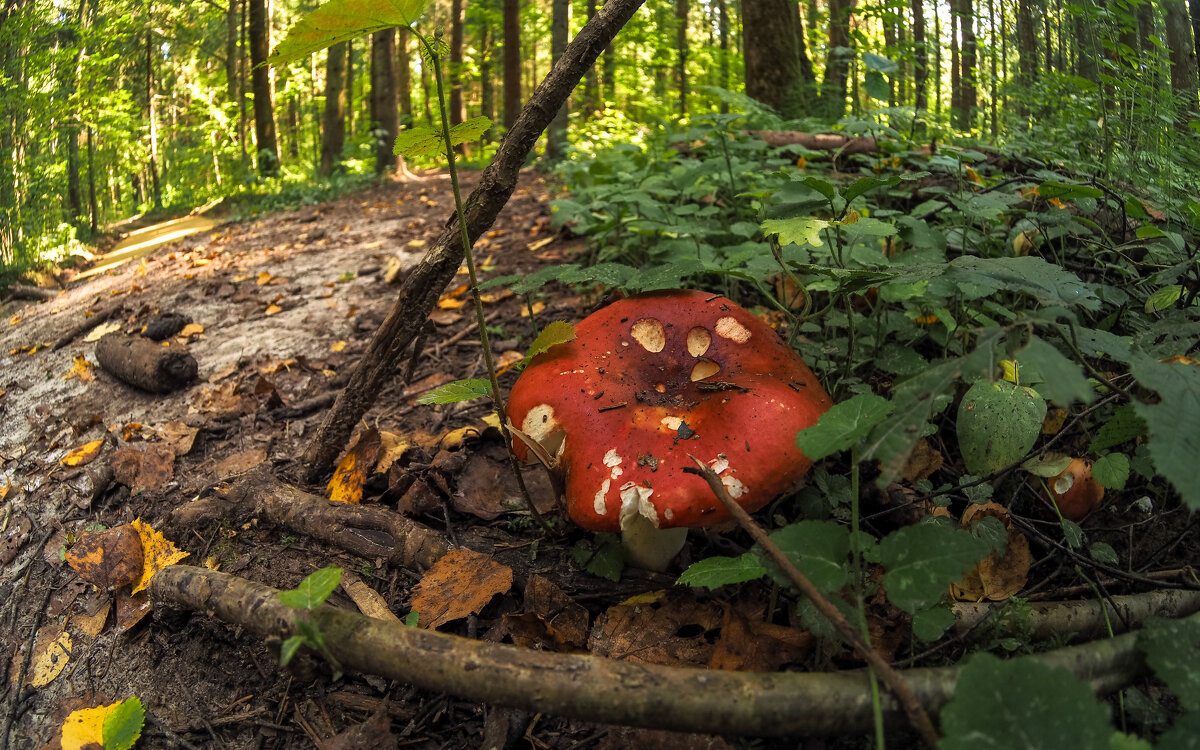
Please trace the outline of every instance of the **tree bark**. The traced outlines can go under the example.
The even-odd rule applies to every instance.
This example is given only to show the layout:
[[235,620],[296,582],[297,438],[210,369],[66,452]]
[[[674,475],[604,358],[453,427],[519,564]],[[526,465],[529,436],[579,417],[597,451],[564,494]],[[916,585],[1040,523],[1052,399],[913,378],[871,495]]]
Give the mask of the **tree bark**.
[[239,84],[238,55],[239,11],[238,0],[229,0],[228,9],[226,13],[225,65],[227,98],[230,103],[236,103],[238,99]]
[[[718,16],[719,51],[719,80],[718,85],[727,91],[730,87],[729,41],[729,21],[727,5],[727,0],[717,0]],[[719,109],[723,115],[729,112],[729,103],[723,98]]]
[[238,137],[240,148],[241,169],[247,170],[248,158],[247,139],[248,141],[247,82],[249,76],[248,67],[248,58],[246,50],[248,45],[248,0],[241,0],[241,11],[238,59],[239,70],[238,99],[239,116],[238,123]]
[[394,74],[395,48],[395,27],[372,33],[371,98],[372,124],[375,147],[375,175],[381,175],[394,171],[397,165],[397,159],[393,149],[397,133],[398,110]]
[[[602,111],[598,71],[597,66],[591,66],[585,76],[584,100],[586,109],[593,113]],[[586,0],[586,17],[589,22],[594,17],[596,9],[596,0]]]
[[1183,0],[1164,0],[1166,35],[1170,56],[1170,66],[1171,86],[1177,97],[1184,98],[1186,110],[1194,110],[1197,105],[1197,63],[1196,50],[1188,21],[1188,13]]
[[[551,36],[551,51],[552,63],[556,64],[562,56],[567,44],[570,11],[571,5],[570,0],[553,0],[552,5]],[[567,99],[564,99],[552,120],[548,128],[545,158],[552,162],[564,157],[567,140],[567,132],[569,120]]]
[[927,106],[927,82],[928,76],[926,31],[923,0],[912,0],[911,6],[913,15],[914,71],[914,102],[915,116],[919,118],[923,116]]
[[801,96],[802,77],[797,38],[798,6],[790,0],[742,0],[745,92],[748,96],[774,109],[786,118],[798,117],[803,111]]
[[960,13],[959,18],[961,34],[960,71],[959,128],[963,130],[970,130],[974,124],[974,111],[978,104],[977,85],[977,48],[973,22],[974,18],[974,5],[972,0],[958,0]]
[[86,136],[88,171],[88,181],[89,225],[90,233],[95,234],[98,230],[98,214],[95,169],[93,129],[89,124],[86,129]]
[[95,348],[95,355],[99,364],[105,371],[127,384],[151,393],[170,393],[185,387],[195,380],[198,370],[197,362],[185,348],[179,346],[165,347],[154,341],[137,336],[129,336],[119,333],[108,334],[100,338]]
[[[463,92],[463,0],[451,0],[451,22],[449,56],[449,113],[451,125],[460,123],[466,119],[465,114]],[[465,155],[469,154],[470,147],[466,142],[457,147],[458,152]]]
[[[479,35],[479,46],[478,63],[480,75],[480,105],[481,115],[493,122],[495,121],[494,103],[494,88],[491,69],[493,37],[488,26],[486,19],[482,19],[478,25]],[[484,142],[490,141],[492,131],[490,127],[481,137]]]
[[412,90],[412,74],[411,55],[409,45],[410,33],[398,29],[396,43],[398,60],[396,86],[399,99],[400,126],[405,129],[413,126]]
[[503,0],[503,69],[504,91],[504,127],[510,130],[515,124],[522,107],[521,84],[520,0]]
[[1018,68],[1021,87],[1026,89],[1038,81],[1038,62],[1031,4],[1033,0],[1018,0],[1017,15],[1017,30]]
[[323,115],[323,133],[320,160],[320,175],[328,177],[339,163],[345,140],[346,89],[345,84],[345,72],[347,57],[347,42],[341,42],[330,47],[327,51],[324,110]]
[[279,174],[280,161],[272,96],[271,67],[266,64],[270,45],[270,20],[267,15],[266,0],[246,0],[249,6],[249,24],[251,75],[251,83],[253,94],[256,143],[256,160],[259,173],[266,178]]
[[1076,74],[1092,82],[1098,82],[1099,76],[1097,57],[1098,52],[1092,26],[1094,22],[1092,12],[1094,8],[1090,0],[1083,0],[1081,4],[1084,10],[1075,14],[1073,27],[1074,35],[1074,44],[1076,55]]
[[1195,54],[1200,65],[1200,0],[1189,0],[1189,13],[1191,21],[1192,34]]
[[675,0],[677,62],[676,67],[676,76],[679,95],[679,115],[686,115],[687,109],[688,81],[687,77],[688,43],[687,33],[689,9],[689,0]]
[[[152,184],[152,196],[154,209],[162,209],[161,192],[158,164],[158,137],[154,87],[152,31],[148,29],[145,38],[145,77],[147,93],[147,113],[149,128],[150,149],[148,166]],[[152,7],[148,5],[148,14]]]
[[[441,292],[453,278],[462,261],[464,252],[457,218],[453,216],[421,262],[407,275],[394,305],[369,344],[346,389],[342,391],[303,452],[300,462],[300,475],[310,484],[327,473],[356,425],[394,371],[401,356],[424,325]],[[601,52],[640,6],[644,0],[609,0],[569,45],[556,66],[537,89],[500,144],[494,158],[481,176],[479,185],[467,199],[465,207],[468,234],[472,242],[491,226],[515,187],[520,168],[539,135]]]
[[850,19],[856,0],[829,0],[829,44],[824,77],[821,90],[821,104],[825,116],[834,119],[840,118],[845,113],[845,104],[849,79],[849,65],[855,54],[851,50],[853,42],[850,36]]

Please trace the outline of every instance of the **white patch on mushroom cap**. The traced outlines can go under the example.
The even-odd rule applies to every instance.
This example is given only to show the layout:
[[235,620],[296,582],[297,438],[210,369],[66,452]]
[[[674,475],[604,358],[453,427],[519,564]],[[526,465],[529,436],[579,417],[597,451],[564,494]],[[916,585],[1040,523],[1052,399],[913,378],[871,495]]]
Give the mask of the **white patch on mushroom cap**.
[[689,353],[694,357],[698,357],[702,355],[707,351],[711,344],[711,335],[709,331],[702,327],[694,327],[688,333],[686,339],[687,348]]
[[660,423],[668,428],[671,432],[677,432],[682,424],[683,422],[682,418],[673,416],[668,416],[662,418]]
[[654,353],[661,352],[665,346],[665,331],[661,322],[654,318],[644,318],[638,320],[632,325],[631,336],[648,351]]
[[722,483],[725,487],[732,498],[737,499],[746,492],[746,487],[740,480],[732,476],[723,476]]
[[715,332],[720,336],[738,343],[744,344],[750,339],[751,335],[750,331],[737,321],[735,318],[727,316],[719,319],[715,326]]
[[629,482],[622,486],[620,494],[622,501],[620,515],[622,527],[626,527],[632,517],[640,515],[657,527],[659,523],[657,512],[653,504],[648,501],[654,492],[652,488],[639,485],[633,482]]
[[714,473],[719,475],[729,468],[729,462],[725,454],[719,454],[718,457],[709,462],[710,467]]
[[553,407],[547,404],[540,404],[531,408],[522,420],[521,431],[537,442],[549,453],[553,455],[560,455],[565,441],[565,432],[556,419]]
[[606,496],[611,485],[611,479],[606,478],[597,492],[594,498],[594,511],[599,515],[604,515],[607,513],[606,500]]
[[719,365],[711,360],[701,359],[693,367],[690,374],[690,381],[695,382],[708,378],[719,373],[721,369]]
[[615,448],[610,448],[603,457],[603,464],[610,468],[610,476],[604,480],[599,491],[594,496],[594,510],[599,515],[607,515],[606,496],[611,486],[611,482],[623,474],[623,469],[619,468],[623,458],[617,453]]

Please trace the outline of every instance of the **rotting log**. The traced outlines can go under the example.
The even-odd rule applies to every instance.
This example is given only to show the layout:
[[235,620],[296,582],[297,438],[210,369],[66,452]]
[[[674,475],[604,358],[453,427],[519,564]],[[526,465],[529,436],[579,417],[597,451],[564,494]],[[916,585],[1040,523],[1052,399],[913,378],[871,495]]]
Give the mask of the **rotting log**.
[[148,339],[113,332],[101,337],[97,343],[95,353],[98,362],[105,371],[127,384],[152,393],[169,393],[186,387],[196,378],[198,371],[197,362],[187,350],[180,346],[164,346]]
[[[301,455],[299,475],[303,483],[312,484],[328,473],[358,423],[394,372],[401,356],[423,327],[440,294],[456,273],[464,257],[458,220],[453,214],[432,247],[404,280],[395,303],[369,343],[363,357],[346,388],[339,395]],[[535,142],[589,68],[645,0],[609,0],[585,25],[535,91],[500,144],[494,159],[482,173],[478,187],[468,196],[464,208],[468,234],[472,243],[491,226],[515,189],[520,170]]]
[[[468,639],[382,621],[325,605],[310,613],[311,622],[318,627],[331,654],[343,668],[376,675],[470,700],[593,722],[738,736],[825,735],[869,732],[873,725],[871,691],[865,670],[828,673],[751,673],[639,664],[586,655],[549,653]],[[158,572],[149,586],[155,606],[174,605],[210,615],[263,636],[285,638],[298,633],[296,622],[301,613],[280,603],[276,589],[238,577],[193,566],[175,565]],[[1102,695],[1118,690],[1147,671],[1134,633],[1026,657],[1050,666],[1066,668]],[[935,715],[951,699],[961,667],[908,669],[902,673],[926,709]],[[888,693],[881,696],[886,722],[895,727],[905,722],[901,708]]]

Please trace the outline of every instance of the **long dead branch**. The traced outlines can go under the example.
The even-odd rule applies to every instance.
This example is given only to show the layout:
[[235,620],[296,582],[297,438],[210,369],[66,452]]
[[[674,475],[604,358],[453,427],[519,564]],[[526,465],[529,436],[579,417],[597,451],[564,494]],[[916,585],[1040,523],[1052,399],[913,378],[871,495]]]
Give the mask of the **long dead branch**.
[[[347,387],[340,394],[302,454],[300,477],[305,484],[312,484],[328,473],[355,425],[368,410],[395,369],[402,354],[422,328],[439,295],[453,277],[464,258],[458,221],[452,217],[430,250],[406,278],[389,313],[372,338]],[[492,162],[482,173],[479,185],[466,200],[465,213],[468,233],[472,243],[490,227],[514,190],[521,167],[537,139],[600,54],[645,0],[609,0],[573,39],[545,79],[539,85],[500,144]]]
[[[867,732],[873,724],[870,690],[866,672],[762,674],[694,669],[622,662],[586,655],[549,653],[473,640],[377,620],[326,605],[310,613],[332,654],[344,668],[380,676],[470,700],[595,722],[684,731],[753,736],[798,734],[823,735]],[[299,611],[282,605],[276,589],[223,573],[177,564],[157,573],[149,587],[156,606],[175,605],[211,615],[264,636],[285,638],[298,633],[295,622]],[[1104,695],[1121,688],[1147,671],[1134,634],[1126,635],[1029,657],[1049,666],[1066,668]],[[952,698],[960,667],[909,669],[901,673],[926,710],[935,714]],[[903,711],[890,694],[882,695],[886,723],[896,727],[905,723]]]

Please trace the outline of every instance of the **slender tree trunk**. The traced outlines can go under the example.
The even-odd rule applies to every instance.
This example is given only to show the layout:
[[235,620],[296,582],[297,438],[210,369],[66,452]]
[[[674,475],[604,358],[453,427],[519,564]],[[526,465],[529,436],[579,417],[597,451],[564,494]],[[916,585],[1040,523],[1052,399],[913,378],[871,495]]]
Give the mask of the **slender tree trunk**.
[[1182,0],[1163,0],[1165,15],[1166,37],[1170,55],[1170,68],[1171,86],[1176,96],[1181,98],[1185,103],[1186,110],[1194,110],[1197,105],[1197,93],[1198,87],[1196,50],[1188,21],[1187,9]]
[[797,22],[799,14],[797,5],[789,0],[742,0],[745,91],[747,95],[773,108],[785,117],[795,117],[803,112],[799,94],[802,81],[797,40]]
[[95,170],[94,147],[93,131],[90,125],[86,129],[86,139],[88,168],[89,224],[90,231],[94,235],[98,230],[98,215]]
[[[480,106],[482,116],[486,117],[491,121],[495,122],[494,101],[494,87],[491,68],[492,52],[492,36],[485,20],[479,23],[479,37],[480,41],[478,62],[480,74]],[[490,141],[492,131],[490,127],[481,137],[484,142]]]
[[928,52],[923,0],[913,0],[911,5],[913,14],[914,106],[916,117],[922,117],[927,107],[927,89],[928,69],[927,56]]
[[688,82],[687,75],[688,47],[687,33],[689,9],[689,0],[675,0],[677,62],[676,69],[676,75],[679,94],[679,115],[686,115],[687,109]]
[[[70,223],[77,227],[81,226],[84,215],[80,165],[79,143],[81,132],[81,121],[77,112],[71,112],[65,132],[67,151],[67,203]],[[87,27],[88,17],[87,0],[79,0],[76,27],[70,31],[78,46],[70,74],[64,77],[64,103],[68,102],[74,93],[78,90],[82,75],[82,65],[86,52],[85,45],[80,37]]]
[[1037,45],[1034,31],[1032,9],[1032,0],[1019,0],[1017,11],[1017,40],[1019,60],[1018,59],[1019,75],[1023,88],[1027,87],[1038,81]]
[[265,177],[274,176],[279,173],[280,162],[272,97],[271,68],[266,63],[270,45],[270,20],[267,13],[266,0],[247,0],[249,7],[250,56],[252,65],[251,80],[254,98],[255,131],[256,137],[256,159],[259,172]]
[[238,57],[239,11],[238,0],[230,0],[226,14],[226,35],[225,46],[226,82],[227,98],[230,103],[236,103],[238,98]]
[[375,175],[382,175],[395,170],[397,163],[393,148],[397,132],[398,110],[394,76],[395,42],[396,28],[390,28],[372,34],[371,94],[372,130],[375,134]]
[[1093,82],[1098,82],[1099,76],[1097,57],[1097,48],[1094,42],[1093,31],[1091,25],[1093,21],[1092,13],[1093,5],[1086,1],[1079,3],[1082,7],[1081,11],[1076,13],[1073,20],[1074,42],[1076,54],[1075,73],[1081,77]]
[[522,106],[521,83],[520,0],[503,0],[504,107],[504,127],[509,130],[514,124]]
[[910,57],[910,47],[908,39],[908,29],[906,16],[903,10],[897,16],[896,27],[897,45],[901,58],[898,62],[898,69],[894,77],[897,87],[897,100],[900,105],[905,105],[909,103],[908,86],[912,74]]
[[[466,119],[464,106],[463,85],[463,0],[451,0],[451,26],[449,56],[449,75],[450,79],[449,106],[450,125],[460,123]],[[464,155],[469,155],[470,147],[466,142],[458,146],[457,150]]]
[[[559,60],[566,48],[568,40],[570,0],[553,0],[552,5],[551,34],[551,50],[552,64]],[[568,117],[568,106],[565,100],[549,125],[547,132],[546,158],[551,161],[559,160],[564,156],[567,139]]]
[[804,83],[802,95],[807,96],[816,90],[816,78],[808,48],[808,38],[805,30],[804,19],[799,12],[799,4],[797,4],[796,22],[798,54],[801,78]]
[[354,134],[355,114],[354,86],[355,82],[354,55],[354,40],[346,40],[345,86],[345,116],[346,120],[345,129],[346,134]]
[[330,47],[327,52],[323,130],[319,171],[322,176],[330,176],[339,163],[345,140],[345,124],[347,107],[345,78],[347,58],[347,42],[341,42]]
[[1198,61],[1200,61],[1200,0],[1189,0],[1189,13],[1191,21],[1192,32],[1194,48]]
[[950,0],[949,7],[951,12],[950,17],[951,30],[950,45],[950,82],[951,86],[950,95],[951,124],[956,128],[962,128],[962,115],[961,111],[962,93],[961,60],[959,42],[959,29],[961,21],[960,0]]
[[[591,66],[585,75],[584,92],[584,105],[587,111],[595,113],[602,110],[597,66]],[[591,21],[596,11],[596,0],[586,0],[586,20]]]
[[[730,34],[729,17],[726,0],[717,0],[719,40],[719,86],[723,89],[728,90],[730,86],[729,41]],[[719,109],[723,115],[729,112],[729,103],[723,98]]]
[[988,0],[989,38],[990,42],[989,47],[990,77],[989,89],[990,97],[990,112],[991,134],[994,141],[998,137],[999,125],[998,126],[999,81],[997,73],[997,51],[994,42],[998,37],[998,33],[995,18],[995,0]]
[[294,159],[299,157],[299,145],[301,137],[301,128],[298,98],[298,93],[295,93],[287,98],[288,148],[288,155]]
[[412,90],[412,72],[411,55],[409,47],[410,33],[398,29],[396,41],[398,56],[396,87],[399,99],[400,125],[404,128],[412,127],[413,123]]
[[431,98],[431,87],[429,65],[422,59],[420,82],[421,82],[424,113],[426,124],[432,127],[434,123]]
[[974,29],[974,0],[958,0],[960,12],[961,46],[960,69],[961,95],[959,104],[960,118],[960,129],[971,130],[974,126],[974,112],[978,104],[977,81],[977,47]]
[[[883,25],[885,47],[889,56],[896,57],[898,52],[896,35],[895,22],[885,15],[881,20]],[[895,107],[897,103],[896,96],[896,75],[889,76],[888,85],[889,89],[888,104],[889,107]]]
[[248,91],[247,80],[249,76],[248,67],[247,45],[248,29],[248,0],[242,0],[241,5],[241,12],[238,57],[239,73],[238,96],[239,108],[238,137],[241,153],[241,165],[243,170],[248,169],[248,116],[247,99]]
[[[162,209],[161,192],[158,165],[158,137],[154,85],[152,32],[147,30],[145,40],[145,77],[147,93],[147,113],[149,128],[150,154],[148,166],[151,180],[153,205],[155,209]],[[148,5],[148,15],[152,7]]]
[[850,35],[850,19],[856,0],[828,0],[830,18],[829,23],[829,48],[821,91],[822,108],[826,116],[833,119],[841,118],[845,110],[845,103],[849,81],[848,76],[850,63],[854,56],[851,50],[853,42]]
[[942,110],[942,99],[941,90],[943,54],[942,52],[940,15],[937,11],[937,6],[935,1],[933,14],[934,22],[934,39],[933,43],[934,59],[934,80],[933,87],[935,102],[935,116],[940,118]]

